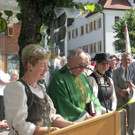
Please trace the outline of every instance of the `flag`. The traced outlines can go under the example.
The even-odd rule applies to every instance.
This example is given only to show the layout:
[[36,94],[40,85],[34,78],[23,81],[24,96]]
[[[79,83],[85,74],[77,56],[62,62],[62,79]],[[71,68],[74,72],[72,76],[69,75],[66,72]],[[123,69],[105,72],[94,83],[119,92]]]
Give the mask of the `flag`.
[[125,24],[124,31],[124,45],[125,53],[131,53],[131,49],[129,35],[127,25],[128,24]]

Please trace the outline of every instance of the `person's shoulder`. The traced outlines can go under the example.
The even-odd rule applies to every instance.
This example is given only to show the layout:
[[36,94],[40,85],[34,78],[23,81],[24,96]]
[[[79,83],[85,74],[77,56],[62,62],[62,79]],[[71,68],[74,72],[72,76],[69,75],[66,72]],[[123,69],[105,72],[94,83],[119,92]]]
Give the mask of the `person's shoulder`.
[[114,83],[112,78],[108,77],[110,84],[114,85]]
[[128,69],[133,69],[134,71],[135,66],[135,62],[133,62],[129,65]]
[[120,67],[115,69],[114,68],[113,73],[115,72],[115,73],[120,71],[121,69],[122,71],[122,67]]
[[20,87],[24,87],[24,85],[19,81],[11,81],[13,82],[9,82],[6,86],[6,88],[10,88],[8,89],[12,88],[17,89]]
[[67,67],[67,65],[64,65],[62,68],[58,69],[55,70],[54,75],[55,76],[57,76],[62,77],[66,75],[66,73],[70,72],[69,71]]
[[96,82],[96,80],[97,76],[93,75],[96,73],[93,72],[89,77],[88,75],[88,79],[90,83],[92,83]]
[[84,78],[84,79],[88,80],[88,78],[84,72],[81,74],[80,73],[80,77]]
[[109,66],[108,70],[105,71],[106,75],[107,74],[110,72],[110,68]]
[[135,66],[135,61],[134,61],[129,65],[132,66],[130,65]]
[[[22,93],[24,90],[25,90],[23,84],[21,82],[17,81],[13,81],[9,83],[8,83],[5,88],[4,91],[4,95],[11,94],[16,94],[14,93],[18,94],[16,93]],[[21,92],[21,91],[22,91],[22,92]]]
[[80,75],[82,79],[83,78],[88,84],[89,82],[90,77],[88,75],[88,77],[83,73]]

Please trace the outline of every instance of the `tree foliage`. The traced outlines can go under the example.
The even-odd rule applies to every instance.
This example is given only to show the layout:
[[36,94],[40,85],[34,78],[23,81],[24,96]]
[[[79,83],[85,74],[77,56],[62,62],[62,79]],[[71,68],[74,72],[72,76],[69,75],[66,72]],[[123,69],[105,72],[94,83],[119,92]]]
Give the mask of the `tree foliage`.
[[[50,21],[51,23],[52,19],[55,19],[56,17],[55,10],[53,10],[57,7],[59,7],[72,8],[81,9],[85,11],[86,9],[92,12],[94,11],[98,11],[102,10],[102,6],[100,4],[96,4],[90,3],[84,4],[80,2],[78,3],[73,2],[73,0],[26,0],[27,2],[27,4],[32,5],[36,5],[36,8],[38,8],[39,13],[42,23],[43,24],[49,28],[50,26]],[[19,4],[21,13],[18,13],[17,17],[19,21],[20,20],[23,19],[19,16],[23,16],[22,15],[24,11],[23,10],[23,1],[21,0]],[[47,30],[48,34],[49,34],[49,29]]]
[[[18,15],[19,18],[22,19],[21,31],[18,40],[19,48],[19,55],[21,59],[21,54],[24,47],[30,44],[38,44],[36,43],[40,42],[39,37],[41,36],[40,31],[41,26],[44,25],[48,27],[47,33],[49,34],[50,25],[52,21],[52,20],[56,18],[55,10],[53,10],[57,7],[75,8],[85,10],[85,5],[81,3],[76,3],[72,1],[74,0],[17,0],[19,3],[21,14]],[[102,9],[102,6],[98,4],[88,3],[86,4],[88,5],[92,5],[88,7],[89,10],[94,11],[98,11]],[[20,78],[23,74],[23,68],[21,60],[20,63]]]
[[131,8],[128,12],[128,9],[125,13],[124,17],[117,21],[116,24],[114,24],[113,28],[116,34],[115,36],[114,36],[116,40],[113,43],[113,44],[118,52],[124,52],[124,32],[125,22],[127,25],[128,31],[129,33],[130,43],[132,51],[132,53],[135,53],[135,9]]

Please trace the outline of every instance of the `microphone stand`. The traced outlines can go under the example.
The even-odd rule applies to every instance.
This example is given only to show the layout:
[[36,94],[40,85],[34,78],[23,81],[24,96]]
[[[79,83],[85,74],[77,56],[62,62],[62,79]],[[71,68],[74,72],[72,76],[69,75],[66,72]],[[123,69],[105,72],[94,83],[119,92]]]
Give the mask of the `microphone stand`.
[[89,69],[89,70],[93,71],[93,70],[86,67],[80,66],[72,68],[63,70],[60,71],[61,74],[66,74],[64,73],[71,71],[69,70],[73,70],[79,68]]

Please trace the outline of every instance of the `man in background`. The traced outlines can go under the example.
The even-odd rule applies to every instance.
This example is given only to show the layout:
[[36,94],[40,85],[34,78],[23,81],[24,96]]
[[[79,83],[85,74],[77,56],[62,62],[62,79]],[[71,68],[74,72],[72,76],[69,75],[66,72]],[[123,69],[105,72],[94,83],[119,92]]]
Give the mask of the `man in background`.
[[[121,107],[123,105],[129,100],[130,90],[126,84],[125,81],[126,83],[126,78],[127,70],[132,61],[132,58],[130,54],[129,53],[125,53],[122,55],[121,62],[121,66],[113,71],[113,75],[112,80],[113,78],[114,86],[116,91],[117,101],[117,108]],[[129,106],[126,106],[125,108],[127,111],[127,119],[128,125],[130,124],[129,121],[129,117],[132,117],[130,116],[129,115]]]
[[126,78],[127,70],[132,61],[131,55],[127,53],[126,53],[122,55],[121,63],[121,67],[118,68],[113,71],[113,79],[116,92],[117,100],[118,100],[117,103],[118,101],[117,108],[119,108],[120,107],[128,101],[128,94],[130,90],[129,89],[125,83],[126,82]]

